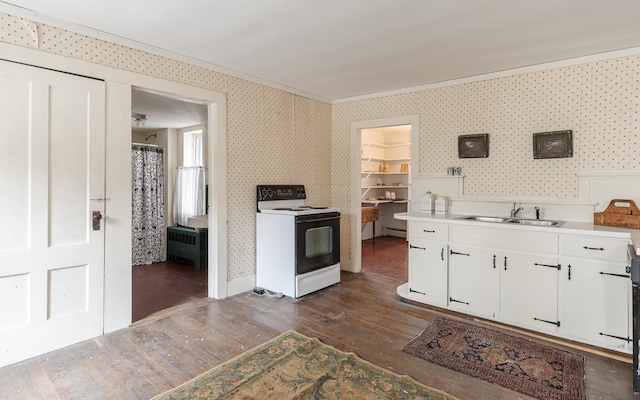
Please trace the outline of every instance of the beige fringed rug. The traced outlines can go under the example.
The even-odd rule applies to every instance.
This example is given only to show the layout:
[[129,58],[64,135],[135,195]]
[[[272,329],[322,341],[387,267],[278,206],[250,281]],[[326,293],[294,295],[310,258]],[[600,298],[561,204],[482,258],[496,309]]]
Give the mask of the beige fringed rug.
[[167,399],[404,399],[456,400],[458,399],[439,390],[430,388],[408,377],[393,373],[363,360],[352,353],[345,353],[322,343],[317,339],[307,337],[294,331],[289,331],[165,393],[155,397],[154,400]]

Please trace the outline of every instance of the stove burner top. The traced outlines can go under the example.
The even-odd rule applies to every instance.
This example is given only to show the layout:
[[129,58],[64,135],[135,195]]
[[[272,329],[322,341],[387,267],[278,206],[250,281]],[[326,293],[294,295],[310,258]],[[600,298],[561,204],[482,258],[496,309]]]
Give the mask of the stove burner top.
[[290,207],[281,207],[279,208],[273,208],[273,210],[279,210],[296,211],[303,211],[304,209],[309,207],[294,208]]
[[300,206],[300,208],[305,209],[326,209],[329,207],[321,206]]

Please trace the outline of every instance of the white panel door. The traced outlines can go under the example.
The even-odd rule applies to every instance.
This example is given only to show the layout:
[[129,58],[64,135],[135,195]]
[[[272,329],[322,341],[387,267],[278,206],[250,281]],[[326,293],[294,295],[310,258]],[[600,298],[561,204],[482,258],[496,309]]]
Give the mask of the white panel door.
[[104,191],[104,82],[57,72],[0,61],[0,305],[0,367],[102,334],[103,328],[104,222],[100,221],[98,231],[92,228],[92,211],[104,212],[104,200]]
[[410,239],[409,245],[408,266],[409,298],[413,300],[442,307],[446,307],[448,303],[447,276],[448,271],[447,267],[448,247],[447,243],[432,242]]
[[496,252],[492,249],[462,246],[452,243],[449,247],[449,308],[458,311],[491,319],[499,319],[499,267],[493,256]]

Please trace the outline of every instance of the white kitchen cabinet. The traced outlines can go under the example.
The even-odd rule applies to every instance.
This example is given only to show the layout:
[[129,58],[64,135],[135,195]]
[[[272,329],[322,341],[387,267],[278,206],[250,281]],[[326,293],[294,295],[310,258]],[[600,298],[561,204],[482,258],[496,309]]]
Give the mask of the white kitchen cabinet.
[[492,319],[498,318],[499,300],[499,269],[493,265],[492,256],[495,252],[490,249],[466,246],[451,243],[449,250],[449,308],[458,311]]
[[[555,332],[557,327],[558,266],[557,249],[558,235],[551,233],[476,226],[455,226],[451,228],[450,261],[450,308],[496,319],[516,325],[547,332]],[[473,247],[460,247],[459,243],[473,245]]]
[[463,223],[455,217],[439,217],[410,213],[409,228],[410,245],[423,248],[409,250],[409,288],[425,294],[411,293],[409,297],[413,300],[543,333],[625,353],[632,353],[631,283],[627,253],[629,237],[597,228],[585,230],[581,227],[553,228],[521,228],[513,224]]
[[448,244],[441,242],[432,242],[411,238],[409,240],[408,265],[409,291],[409,299],[442,307],[447,307],[447,258]]
[[[562,315],[560,331],[565,337],[623,352],[631,351],[631,321],[629,317],[629,310],[631,306],[631,281],[625,254],[626,241],[568,235],[561,238],[562,263],[563,269],[560,282]],[[573,257],[576,253],[586,258]]]
[[556,333],[559,324],[558,317],[558,276],[560,267],[557,255],[526,254],[522,253],[501,251],[496,256],[496,261],[500,270],[500,320],[507,323],[547,333]]

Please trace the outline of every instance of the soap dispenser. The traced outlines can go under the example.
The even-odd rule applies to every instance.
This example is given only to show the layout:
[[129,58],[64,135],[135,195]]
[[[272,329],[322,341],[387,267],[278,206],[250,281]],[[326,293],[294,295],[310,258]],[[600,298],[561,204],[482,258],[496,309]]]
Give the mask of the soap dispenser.
[[423,195],[421,201],[421,212],[426,213],[432,213],[434,210],[434,206],[435,196],[429,191]]

